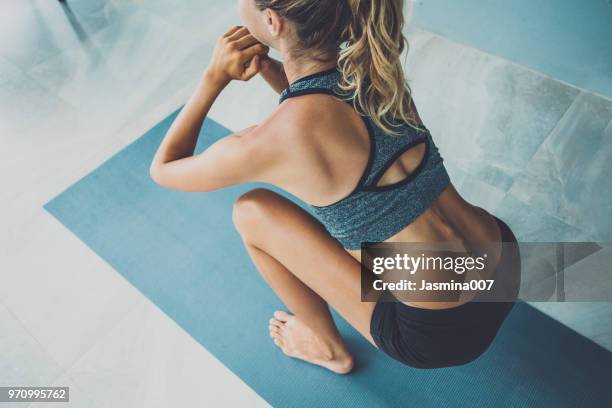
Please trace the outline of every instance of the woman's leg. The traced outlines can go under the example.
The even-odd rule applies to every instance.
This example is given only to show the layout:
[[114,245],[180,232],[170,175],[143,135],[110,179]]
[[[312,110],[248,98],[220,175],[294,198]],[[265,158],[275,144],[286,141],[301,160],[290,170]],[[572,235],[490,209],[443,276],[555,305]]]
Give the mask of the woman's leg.
[[291,201],[269,190],[257,189],[244,194],[236,203],[234,210],[234,222],[243,239],[246,247],[260,273],[288,308],[294,313],[295,317],[283,312],[277,312],[271,322],[270,330],[275,342],[288,355],[321,365],[337,372],[348,372],[352,366],[352,359],[334,323],[328,308],[328,303],[369,341],[374,344],[369,329],[374,303],[361,302],[361,290],[360,265],[313,217]]
[[283,311],[275,312],[269,323],[269,330],[274,342],[286,355],[304,360],[327,368],[338,373],[349,373],[354,363],[352,356],[346,347],[334,323],[327,304],[322,298],[305,285],[280,263],[268,254],[249,243],[245,239],[245,246],[256,266],[264,278],[295,317]]

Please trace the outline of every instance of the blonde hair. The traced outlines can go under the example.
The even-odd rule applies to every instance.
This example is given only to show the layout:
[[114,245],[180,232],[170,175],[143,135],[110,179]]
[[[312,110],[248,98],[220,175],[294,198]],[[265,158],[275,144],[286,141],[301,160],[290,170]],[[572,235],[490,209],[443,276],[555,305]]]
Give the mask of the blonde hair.
[[376,0],[370,1],[348,0],[352,13],[352,19],[347,26],[344,34],[345,44],[339,52],[338,64],[342,74],[341,89],[354,97],[353,102],[356,110],[361,114],[370,117],[375,124],[389,133],[396,134],[396,129],[403,123],[413,126],[414,114],[410,106],[412,102],[410,87],[406,80],[401,60],[401,54],[407,46],[407,41],[402,31],[404,25],[403,0]]
[[294,24],[300,47],[320,51],[321,55],[337,57],[342,77],[339,85],[345,97],[352,102],[355,109],[359,114],[369,117],[375,124],[389,134],[398,134],[398,128],[405,124],[417,129],[414,111],[411,107],[412,101],[410,86],[406,80],[400,56],[408,44],[402,31],[404,26],[403,0],[255,0],[256,6],[262,10],[268,8],[274,10]]

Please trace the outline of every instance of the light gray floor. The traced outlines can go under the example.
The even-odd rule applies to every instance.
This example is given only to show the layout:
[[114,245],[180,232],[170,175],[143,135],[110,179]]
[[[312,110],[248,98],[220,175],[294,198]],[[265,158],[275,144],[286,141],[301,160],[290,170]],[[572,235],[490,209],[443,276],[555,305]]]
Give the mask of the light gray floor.
[[[69,10],[49,0],[1,0],[0,29],[0,196],[3,213],[0,230],[0,385],[30,384],[71,386],[75,406],[260,406],[266,403],[41,208],[43,204],[143,133],[186,101],[207,61],[216,35],[237,21],[234,2],[185,0],[180,3],[158,0],[72,0]],[[426,32],[412,30],[408,74],[422,116],[440,146],[454,183],[465,196],[504,218],[523,240],[610,240],[612,231],[609,161],[612,157],[612,102],[508,62]],[[274,108],[278,97],[258,78],[246,84],[231,84],[213,109],[211,117],[233,130],[255,124]],[[546,304],[538,307],[612,351],[611,304]]]

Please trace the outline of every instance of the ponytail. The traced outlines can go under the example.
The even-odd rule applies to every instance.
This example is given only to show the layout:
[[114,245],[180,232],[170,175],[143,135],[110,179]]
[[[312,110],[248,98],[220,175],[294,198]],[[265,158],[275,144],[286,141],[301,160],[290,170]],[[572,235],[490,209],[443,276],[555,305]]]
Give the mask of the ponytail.
[[400,56],[408,44],[402,32],[404,24],[403,8],[404,0],[255,0],[255,5],[261,10],[268,8],[274,10],[293,23],[298,40],[296,55],[306,50],[319,52],[310,56],[322,55],[326,59],[338,57],[338,67],[343,74],[339,85],[347,100],[352,101],[355,109],[359,114],[367,116],[378,126],[390,134],[397,134],[400,127],[406,124],[419,130],[415,125],[417,121],[411,108],[412,101],[410,88],[405,78]]
[[341,38],[344,43],[339,54],[338,65],[343,75],[340,87],[352,100],[357,112],[370,118],[378,126],[390,134],[398,134],[397,128],[405,124],[414,127],[415,120],[410,105],[412,101],[410,88],[405,78],[400,56],[408,43],[402,32],[404,23],[403,8],[403,0],[372,0],[368,1],[352,0],[345,0],[353,13]]

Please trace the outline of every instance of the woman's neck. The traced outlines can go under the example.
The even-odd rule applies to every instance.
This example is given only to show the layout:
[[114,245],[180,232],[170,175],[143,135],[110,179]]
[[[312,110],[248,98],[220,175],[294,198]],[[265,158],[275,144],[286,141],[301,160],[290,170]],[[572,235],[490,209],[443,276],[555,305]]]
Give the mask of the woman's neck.
[[323,61],[307,57],[299,57],[297,58],[286,53],[281,53],[282,57],[285,74],[289,83],[290,84],[303,77],[319,72],[334,68],[337,64],[336,60],[332,59],[327,61]]

